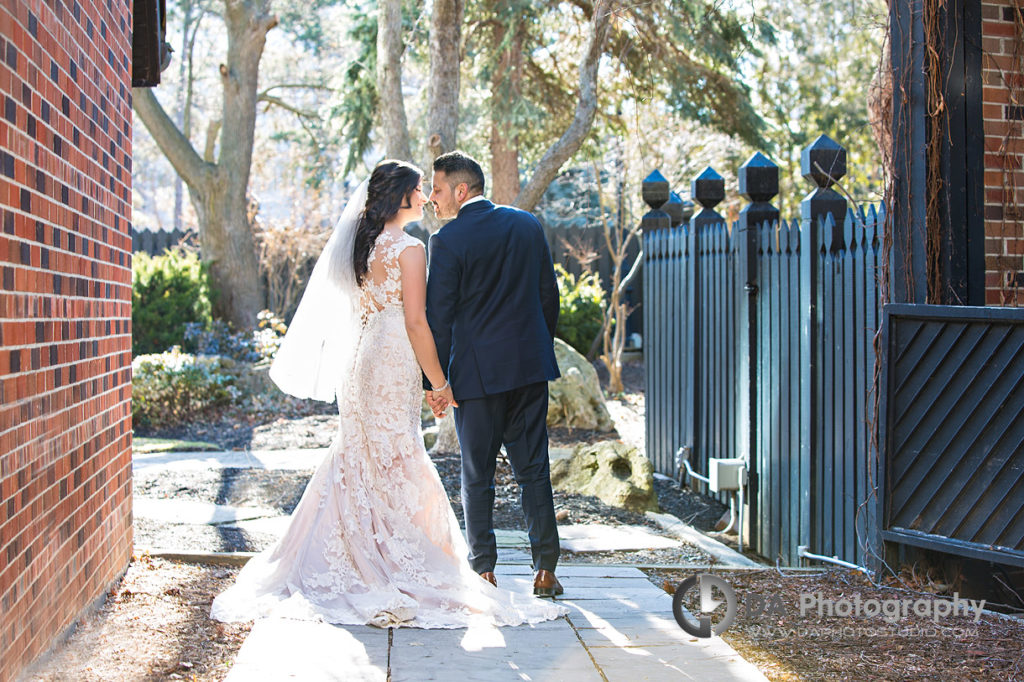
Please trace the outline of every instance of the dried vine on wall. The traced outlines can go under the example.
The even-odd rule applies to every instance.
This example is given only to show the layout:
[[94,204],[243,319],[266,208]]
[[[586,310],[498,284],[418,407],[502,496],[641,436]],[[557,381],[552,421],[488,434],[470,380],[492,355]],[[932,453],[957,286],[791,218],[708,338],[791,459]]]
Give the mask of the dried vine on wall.
[[945,50],[941,19],[947,9],[946,0],[926,0],[923,5],[923,23],[926,42],[924,51],[925,69],[927,144],[926,153],[925,253],[927,266],[927,286],[926,303],[944,303],[943,276],[940,258],[943,233],[940,211],[940,200],[945,194],[942,190],[945,183],[941,166],[942,146],[938,141],[950,130],[949,112],[944,94],[948,77],[943,67],[942,54]]

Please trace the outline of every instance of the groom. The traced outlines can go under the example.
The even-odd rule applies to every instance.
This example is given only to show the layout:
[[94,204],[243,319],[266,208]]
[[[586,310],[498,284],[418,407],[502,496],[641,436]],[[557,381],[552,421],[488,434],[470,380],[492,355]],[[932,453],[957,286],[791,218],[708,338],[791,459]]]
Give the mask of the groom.
[[530,213],[506,206],[497,206],[483,197],[484,175],[477,161],[457,150],[440,156],[434,161],[431,200],[438,218],[452,220],[430,238],[426,312],[440,359],[455,398],[454,418],[462,455],[462,499],[472,568],[493,584],[497,552],[493,527],[494,479],[497,453],[503,443],[521,493],[521,501],[529,532],[535,572],[534,594],[553,597],[564,591],[553,573],[560,553],[550,479],[547,429],[548,381],[560,377],[553,349],[553,339],[559,308],[559,297],[549,249],[539,222]]

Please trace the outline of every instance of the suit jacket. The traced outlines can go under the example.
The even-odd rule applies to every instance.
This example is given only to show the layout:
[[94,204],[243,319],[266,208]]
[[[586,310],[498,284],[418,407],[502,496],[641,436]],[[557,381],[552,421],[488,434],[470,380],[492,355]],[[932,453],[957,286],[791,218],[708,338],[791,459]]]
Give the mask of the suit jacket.
[[550,252],[541,225],[531,213],[483,200],[464,206],[457,216],[429,239],[429,271],[426,299],[426,316],[433,334],[440,362],[451,384],[455,400],[468,400],[560,377],[552,345],[559,309],[559,297]]

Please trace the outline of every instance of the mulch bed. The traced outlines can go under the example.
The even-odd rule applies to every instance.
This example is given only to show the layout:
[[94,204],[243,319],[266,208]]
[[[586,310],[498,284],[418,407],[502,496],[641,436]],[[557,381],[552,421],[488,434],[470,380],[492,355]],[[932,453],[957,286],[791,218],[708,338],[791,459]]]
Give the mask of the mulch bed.
[[156,680],[185,679],[205,682],[224,679],[245,637],[251,628],[251,623],[220,623],[209,619],[209,609],[214,597],[233,583],[239,569],[183,564],[143,556],[133,559],[123,579],[111,593],[102,608],[79,624],[73,637],[52,655],[38,662],[22,677],[40,681]]
[[[818,594],[822,600],[854,602],[858,594],[861,600],[947,600],[952,598],[917,590],[912,582],[892,580],[878,587],[858,572],[835,570],[807,573],[770,569],[762,571],[708,571],[723,578],[735,589],[740,606],[735,622],[721,636],[772,680],[929,680],[948,679],[997,680],[1024,679],[1024,621],[1009,620],[985,613],[976,624],[973,615],[943,618],[939,622],[909,613],[888,623],[883,615],[839,616],[809,608],[801,615],[800,594]],[[650,580],[670,592],[693,571],[667,570],[647,570]],[[757,608],[758,599],[771,600],[773,608]]]

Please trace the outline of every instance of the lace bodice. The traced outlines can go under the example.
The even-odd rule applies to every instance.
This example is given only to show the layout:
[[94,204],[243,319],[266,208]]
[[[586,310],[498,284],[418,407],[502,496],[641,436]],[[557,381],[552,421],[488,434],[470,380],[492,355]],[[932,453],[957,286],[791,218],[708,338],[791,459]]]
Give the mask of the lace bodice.
[[402,303],[401,280],[401,272],[398,259],[400,255],[406,248],[413,247],[424,248],[421,241],[405,233],[396,236],[385,230],[379,234],[370,252],[368,259],[368,271],[363,281],[359,305],[361,318],[365,321],[372,314],[390,307],[400,308]]

